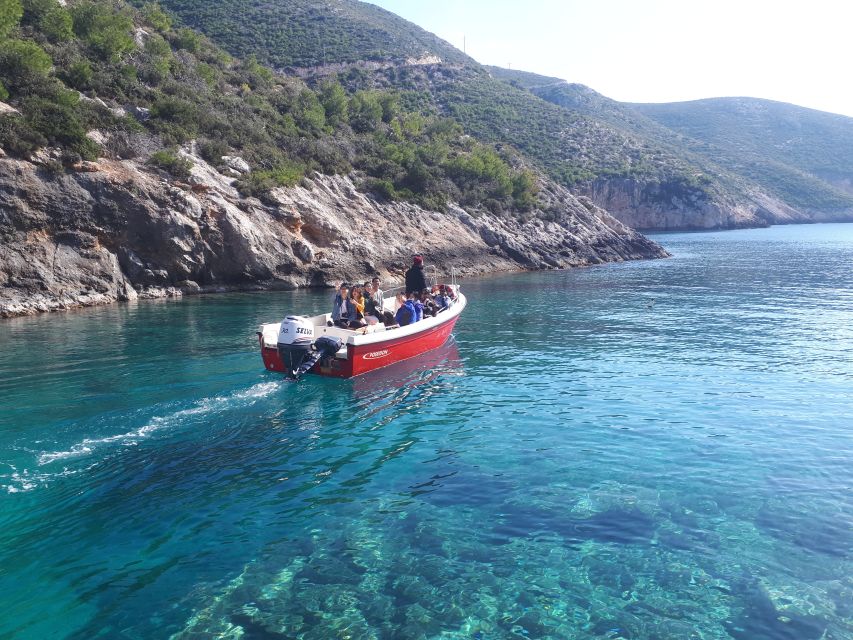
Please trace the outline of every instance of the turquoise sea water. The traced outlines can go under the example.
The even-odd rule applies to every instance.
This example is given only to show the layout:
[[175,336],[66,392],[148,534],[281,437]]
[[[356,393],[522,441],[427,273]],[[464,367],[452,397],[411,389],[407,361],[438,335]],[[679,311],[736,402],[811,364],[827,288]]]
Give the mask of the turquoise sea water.
[[256,347],[254,327],[291,311],[325,311],[328,294],[315,292],[227,295],[109,307],[0,322],[0,638],[245,638],[500,638],[809,640],[853,638],[853,225],[818,225],[719,233],[659,235],[673,259],[554,272],[500,276],[464,282],[470,305],[457,326],[454,343],[420,359],[346,382],[310,377],[296,385],[264,371]]

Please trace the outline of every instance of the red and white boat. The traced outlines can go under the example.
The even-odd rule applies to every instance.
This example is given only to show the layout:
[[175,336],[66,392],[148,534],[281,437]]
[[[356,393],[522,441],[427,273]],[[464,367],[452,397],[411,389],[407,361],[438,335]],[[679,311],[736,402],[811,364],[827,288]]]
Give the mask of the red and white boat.
[[[403,327],[387,328],[381,324],[351,330],[329,325],[331,318],[330,313],[313,316],[289,316],[285,321],[261,325],[257,331],[264,365],[269,370],[291,375],[290,366],[286,365],[278,348],[279,333],[284,322],[299,323],[298,332],[306,336],[303,340],[306,349],[324,337],[339,338],[342,344],[336,353],[321,356],[308,372],[331,377],[346,378],[360,375],[419,355],[442,346],[448,339],[467,302],[457,285],[445,285],[453,290],[454,296],[450,306],[436,315]],[[384,300],[384,309],[393,313],[395,301],[389,291]]]

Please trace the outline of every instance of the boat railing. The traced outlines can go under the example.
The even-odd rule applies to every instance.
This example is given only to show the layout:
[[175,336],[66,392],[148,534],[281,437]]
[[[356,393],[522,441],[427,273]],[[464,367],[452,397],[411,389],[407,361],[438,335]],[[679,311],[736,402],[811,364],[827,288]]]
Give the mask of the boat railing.
[[[440,284],[451,284],[454,288],[458,286],[456,272],[454,267],[450,266],[449,282],[445,276],[449,274],[443,274],[433,265],[428,265],[431,269],[427,283],[430,288],[434,287]],[[384,298],[394,297],[398,292],[405,293],[405,286],[401,285],[390,289],[383,289],[383,294]]]
[[432,277],[432,281],[429,286],[434,286],[443,283],[447,283],[447,278],[443,276],[449,275],[450,279],[449,285],[450,284],[455,287],[457,286],[455,267],[450,266],[450,274],[442,274],[435,265],[428,265],[431,270],[430,274]]

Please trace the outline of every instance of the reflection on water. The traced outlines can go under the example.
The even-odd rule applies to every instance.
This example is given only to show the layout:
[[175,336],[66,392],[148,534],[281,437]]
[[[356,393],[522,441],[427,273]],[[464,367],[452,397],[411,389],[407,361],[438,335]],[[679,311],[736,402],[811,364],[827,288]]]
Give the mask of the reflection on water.
[[832,639],[853,637],[853,526],[850,399],[853,395],[853,227],[828,225],[737,232],[662,236],[673,260],[473,280],[464,284],[471,304],[458,323],[454,341],[429,354],[347,381],[309,376],[295,385],[263,370],[252,333],[257,325],[295,309],[315,313],[326,309],[328,294],[309,292],[221,296],[166,303],[127,305],[0,324],[0,611],[0,638],[611,638]]

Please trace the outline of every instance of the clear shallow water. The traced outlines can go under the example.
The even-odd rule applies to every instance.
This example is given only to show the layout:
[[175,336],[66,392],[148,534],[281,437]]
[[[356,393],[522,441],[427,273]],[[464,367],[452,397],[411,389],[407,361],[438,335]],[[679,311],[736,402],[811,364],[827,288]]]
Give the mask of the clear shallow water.
[[570,271],[505,276],[465,282],[470,306],[457,326],[455,342],[419,360],[346,382],[311,377],[295,386],[263,370],[254,339],[254,326],[293,310],[325,310],[328,295],[311,292],[233,295],[105,308],[0,323],[0,638],[631,638],[840,639],[853,637],[853,224],[658,236],[675,258]]

